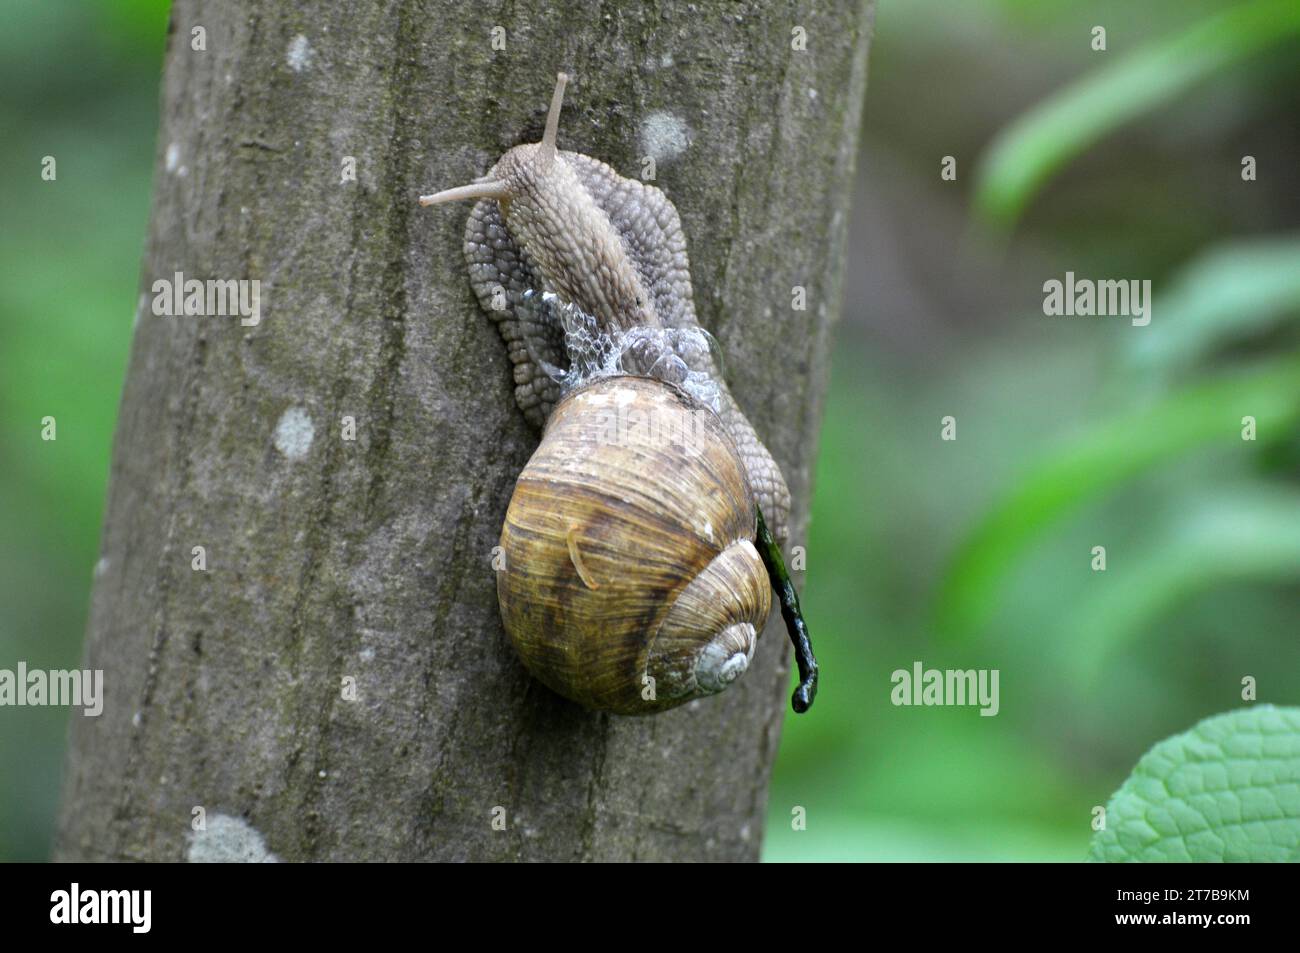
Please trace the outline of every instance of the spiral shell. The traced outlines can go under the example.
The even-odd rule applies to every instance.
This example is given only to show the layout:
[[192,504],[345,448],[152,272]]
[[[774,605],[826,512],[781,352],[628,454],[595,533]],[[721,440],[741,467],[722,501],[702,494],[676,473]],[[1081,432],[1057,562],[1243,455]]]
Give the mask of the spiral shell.
[[599,379],[561,399],[550,416],[540,445],[519,477],[500,537],[507,565],[498,575],[498,597],[506,630],[528,670],[551,689],[590,708],[624,714],[649,714],[722,690],[746,671],[772,603],[768,576],[754,545],[755,505],[742,460],[717,415],[664,382],[634,377]]

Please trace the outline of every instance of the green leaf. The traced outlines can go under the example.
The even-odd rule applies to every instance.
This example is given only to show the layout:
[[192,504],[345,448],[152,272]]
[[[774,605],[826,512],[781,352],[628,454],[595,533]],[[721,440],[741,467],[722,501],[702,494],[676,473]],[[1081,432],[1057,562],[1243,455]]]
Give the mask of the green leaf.
[[1271,330],[1281,318],[1300,315],[1300,237],[1289,235],[1233,242],[1205,252],[1180,271],[1169,291],[1159,298],[1160,321],[1127,339],[1129,362],[1138,373],[1184,369],[1231,342]]
[[1088,859],[1100,862],[1185,862],[1189,861],[1280,862],[1294,859],[1300,849],[1300,708],[1262,705],[1207,718],[1189,731],[1160,742],[1140,760],[1131,776],[1112,797],[1106,809],[1106,829],[1094,835]]
[[1098,594],[1074,606],[1060,642],[1072,657],[1074,677],[1091,686],[1106,674],[1105,662],[1115,648],[1134,638],[1157,617],[1200,591],[1230,580],[1292,580],[1300,578],[1300,495],[1293,487],[1243,483],[1185,496],[1169,508],[1180,516],[1175,524],[1157,529],[1146,543],[1123,558],[1123,568],[1098,589]]
[[1213,73],[1300,31],[1300,5],[1293,0],[1257,0],[1236,5],[1198,22],[1171,37],[1151,43],[1089,75],[1034,107],[1001,132],[986,151],[977,174],[974,203],[976,212],[985,221],[1004,229],[1010,228],[1036,192],[1062,166],[1121,125],[1168,102]]
[[[1087,500],[1155,466],[1197,448],[1213,444],[1242,447],[1245,453],[1266,442],[1290,436],[1300,419],[1300,363],[1289,357],[1214,378],[1171,394],[1159,402],[1100,424],[1036,463],[990,511],[965,542],[944,579],[938,601],[936,625],[942,634],[970,633],[986,624],[998,603],[1006,575],[1016,570],[1027,548],[1045,528]],[[1241,418],[1247,414],[1256,417],[1260,445],[1241,441]]]

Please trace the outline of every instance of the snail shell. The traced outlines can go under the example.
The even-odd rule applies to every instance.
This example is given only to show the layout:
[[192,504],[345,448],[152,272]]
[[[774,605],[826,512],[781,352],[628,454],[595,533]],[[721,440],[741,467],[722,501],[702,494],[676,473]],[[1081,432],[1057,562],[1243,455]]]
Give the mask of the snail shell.
[[501,534],[507,569],[498,573],[498,596],[505,627],[527,669],[548,687],[588,707],[623,714],[651,714],[724,689],[747,669],[771,604],[770,581],[755,547],[754,503],[743,462],[717,415],[664,382],[638,377],[601,378],[561,399],[551,414],[540,445],[518,479]]

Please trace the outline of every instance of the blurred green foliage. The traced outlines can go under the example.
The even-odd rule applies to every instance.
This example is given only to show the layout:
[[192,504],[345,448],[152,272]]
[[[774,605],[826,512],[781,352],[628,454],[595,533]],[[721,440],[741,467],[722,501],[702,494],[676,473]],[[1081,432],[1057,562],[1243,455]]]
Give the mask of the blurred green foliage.
[[[769,806],[767,859],[1079,860],[1086,856],[1092,816],[1145,749],[1208,715],[1242,705],[1241,677],[1257,677],[1262,699],[1293,703],[1300,694],[1300,333],[1300,259],[1294,158],[1297,6],[1269,1],[1219,8],[1205,4],[978,3],[952,8],[881,1],[868,98],[864,186],[869,195],[901,184],[873,181],[873,167],[919,169],[938,180],[939,156],[979,157],[965,227],[936,181],[914,185],[896,223],[930,216],[964,231],[955,301],[975,316],[959,314],[917,356],[874,348],[908,299],[863,302],[867,332],[839,352],[822,438],[803,600],[824,670],[818,707],[808,719],[788,719]],[[1070,270],[1085,276],[1154,279],[1154,321],[1144,329],[1117,318],[1046,318],[1041,311],[1042,282]],[[987,720],[971,708],[896,708],[889,703],[890,673],[919,659],[929,668],[999,668],[1003,710]],[[1074,77],[1029,89],[1004,74],[1043,75],[1054,55]],[[1243,183],[1241,156],[1268,151],[1269,173]],[[946,100],[923,84],[925,70],[942,59]],[[1089,50],[1092,26],[1106,25],[1110,53]],[[940,442],[940,417],[958,418],[958,440]],[[1012,294],[990,293],[970,276],[983,270]],[[1107,546],[1107,570],[1091,571],[1092,546]],[[1000,115],[999,88],[1023,98]],[[1241,440],[1246,415],[1256,418],[1257,440]],[[792,829],[794,808],[806,810],[807,830]],[[913,257],[891,249],[891,263],[912,268]]]
[[1136,49],[1117,60],[1088,73],[1083,79],[1046,99],[999,134],[985,154],[975,192],[975,211],[988,222],[1003,226],[1012,224],[1048,177],[1073,158],[1122,125],[1162,105],[1222,69],[1264,48],[1300,33],[1300,5],[1291,0],[1258,0],[1234,5]]
[[[158,81],[168,13],[166,0],[116,0],[112,3],[0,1],[0,125],[5,175],[0,178],[0,263],[0,438],[5,448],[0,477],[0,667],[11,669],[22,659],[32,668],[69,668],[79,666],[108,469],[109,455],[137,300],[157,126]],[[39,859],[48,855],[59,789],[68,711],[54,708],[0,709],[0,859]],[[41,441],[41,419],[56,418],[57,441]],[[56,180],[41,180],[42,159],[56,157]]]
[[[1259,18],[1273,0],[1223,10],[1212,0],[1077,3],[1066,0],[879,0],[861,173],[862,204],[849,247],[850,290],[826,407],[802,599],[822,665],[822,690],[810,715],[788,718],[772,788],[765,854],[769,859],[1082,860],[1087,854],[1092,809],[1117,789],[1144,750],[1206,716],[1240,706],[1239,677],[1258,676],[1261,699],[1292,704],[1300,694],[1296,615],[1300,562],[1300,334],[1300,222],[1295,175],[1298,78],[1294,15]],[[158,79],[168,11],[164,0],[2,2],[0,41],[3,137],[0,328],[0,668],[77,666],[97,548],[112,433],[136,308],[157,130]],[[68,714],[65,710],[0,710],[0,858],[40,859],[49,852]],[[1154,279],[1153,324],[1142,330],[1112,319],[1046,319],[1041,312],[1041,281],[1071,269],[1082,275]],[[890,703],[890,673],[920,660],[930,668],[999,668],[1002,710],[990,719],[969,708],[897,708]],[[961,262],[945,256],[975,214],[1008,232],[994,259],[972,244]],[[1240,181],[1244,153],[1260,156],[1259,182]],[[1107,25],[1109,53],[1088,49],[1092,25]],[[939,158],[958,156],[958,182],[939,180]],[[939,441],[939,419],[958,416],[958,441]],[[1090,571],[1090,548],[1107,545],[1108,571]],[[1241,416],[1257,417],[1258,441],[1240,440]],[[58,418],[58,441],[38,439],[43,416]],[[40,180],[42,156],[58,158],[58,181]],[[791,830],[793,808],[806,809],[807,830]]]
[[[1071,510],[1098,493],[1120,489],[1144,471],[1212,443],[1228,447],[1242,444],[1242,415],[1254,416],[1265,446],[1279,440],[1293,440],[1300,413],[1300,355],[1237,373],[1218,376],[1176,391],[1141,409],[1106,419],[1038,459],[1034,465],[984,517],[974,532],[968,537],[939,597],[940,631],[966,631],[984,625],[996,599],[1002,576],[1019,568],[1027,556],[1027,545]],[[1273,535],[1289,530],[1283,523]]]

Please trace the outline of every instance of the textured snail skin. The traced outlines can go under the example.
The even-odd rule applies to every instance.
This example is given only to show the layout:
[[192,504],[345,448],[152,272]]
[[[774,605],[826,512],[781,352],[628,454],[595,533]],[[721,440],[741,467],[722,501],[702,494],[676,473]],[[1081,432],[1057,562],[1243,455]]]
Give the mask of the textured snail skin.
[[[526,291],[550,290],[608,326],[622,328],[637,324],[682,328],[698,328],[685,239],[675,207],[658,188],[618,176],[608,165],[579,153],[558,151],[550,168],[539,172],[533,145],[511,149],[486,176],[511,185],[506,218],[497,199],[482,199],[473,206],[466,228],[464,248],[473,289],[486,313],[495,321],[514,365],[515,399],[529,421],[541,428],[559,397],[559,387],[545,372],[539,358],[559,368],[568,365],[563,343],[542,318],[538,298],[525,299]],[[752,488],[778,543],[787,541],[790,497],[783,474],[728,390],[710,356],[703,366],[719,384],[721,420],[741,455]],[[538,187],[539,176],[553,176],[559,181]]]
[[[500,537],[508,570],[497,574],[502,619],[527,669],[544,684],[589,708],[623,714],[650,714],[723,689],[745,672],[772,604],[767,572],[754,545],[753,505],[743,464],[715,414],[676,389],[642,377],[602,378],[562,399],[550,417],[541,444],[518,479]],[[629,567],[629,540],[636,541],[635,567]]]

